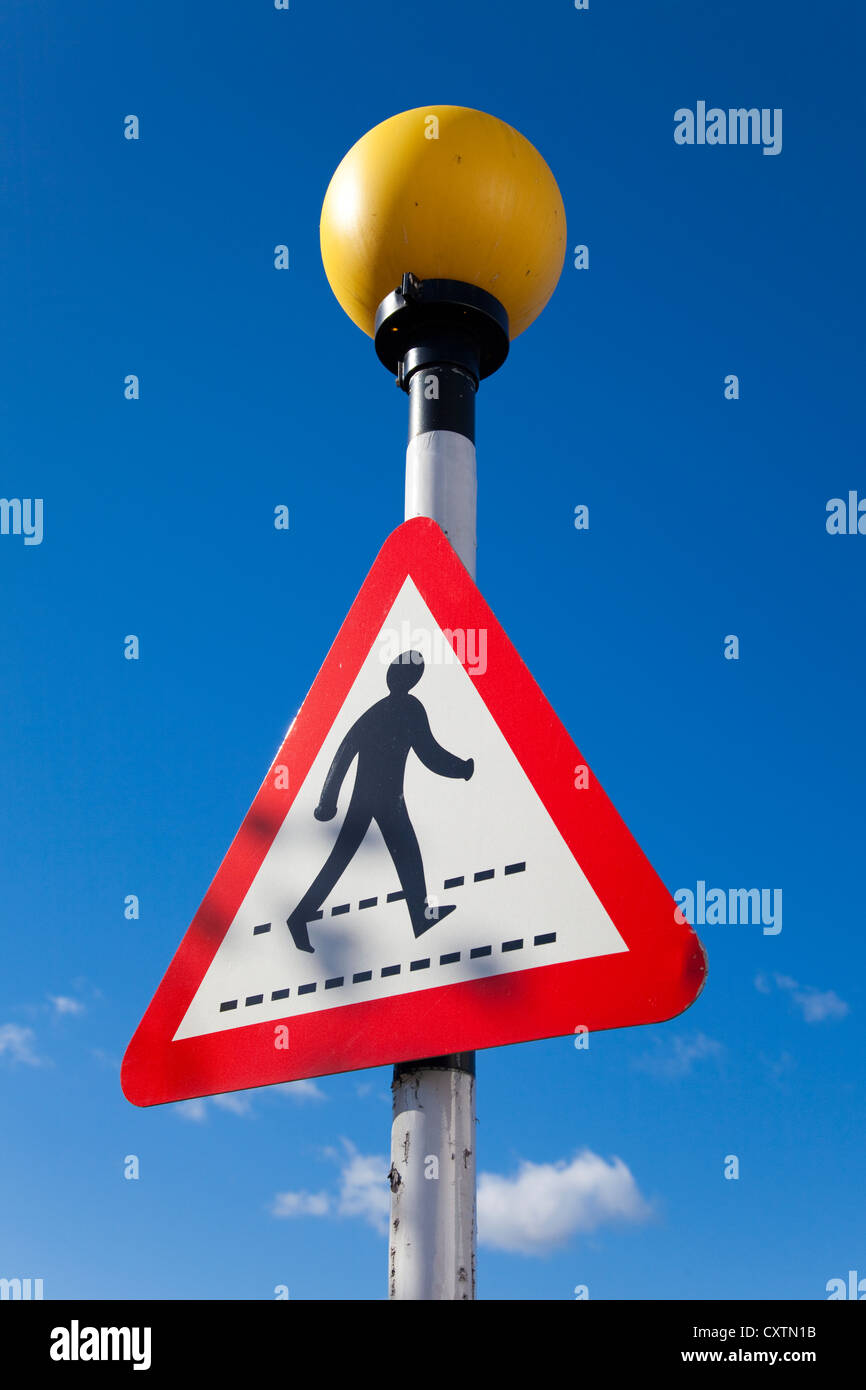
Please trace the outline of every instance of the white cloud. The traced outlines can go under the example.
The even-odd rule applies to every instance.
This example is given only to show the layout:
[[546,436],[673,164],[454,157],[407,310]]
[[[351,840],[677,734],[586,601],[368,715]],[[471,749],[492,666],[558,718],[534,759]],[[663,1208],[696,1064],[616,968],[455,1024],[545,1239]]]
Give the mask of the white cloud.
[[[850,1006],[832,990],[822,991],[812,986],[800,986],[798,981],[789,976],[776,973],[773,978],[778,989],[788,992],[794,1004],[800,1011],[806,1023],[822,1022],[828,1019],[842,1019],[850,1013]],[[769,993],[770,989],[764,976],[759,975],[754,983],[761,993]]]
[[725,1051],[721,1043],[708,1037],[701,1032],[691,1038],[676,1035],[664,1040],[657,1038],[653,1039],[655,1050],[634,1059],[632,1066],[637,1070],[666,1079],[678,1079],[691,1073],[695,1062],[708,1058],[717,1058]]
[[790,990],[797,988],[797,982],[789,976],[775,973],[774,978],[777,987],[781,989]]
[[[248,1092],[228,1092],[209,1097],[178,1103],[177,1108],[182,1117],[197,1122],[203,1122],[211,1111],[212,1106],[240,1117],[254,1116],[252,1097]],[[285,1093],[297,1102],[316,1101],[328,1099],[325,1094],[312,1080],[302,1080],[290,1083],[282,1083],[268,1089]]]
[[821,1022],[829,1018],[844,1018],[850,1011],[849,1005],[832,990],[822,991],[809,987],[793,994],[793,1000],[800,1009],[807,1023]]
[[301,1102],[308,1101],[320,1101],[328,1098],[314,1080],[299,1080],[297,1081],[277,1084],[272,1089],[288,1095],[294,1100]]
[[361,1218],[378,1230],[384,1233],[387,1229],[390,1209],[390,1186],[387,1178],[388,1166],[379,1155],[362,1155],[344,1139],[344,1144],[348,1152],[348,1159],[341,1172],[337,1211],[340,1216]]
[[[362,1155],[350,1141],[343,1139],[344,1154],[336,1189],[332,1194],[325,1191],[314,1193],[303,1191],[278,1193],[270,1209],[276,1217],[321,1216],[361,1219],[382,1234],[387,1230],[390,1202],[390,1190],[387,1178],[388,1165],[381,1155]],[[334,1150],[326,1150],[327,1157],[340,1161],[340,1154]]]
[[[651,1207],[643,1198],[628,1167],[617,1157],[608,1162],[587,1150],[570,1160],[544,1165],[523,1161],[512,1178],[486,1173],[480,1175],[478,1195],[479,1240],[489,1247],[539,1256],[567,1243],[577,1233],[592,1230],[609,1221],[641,1222],[651,1216]],[[324,1152],[329,1159],[340,1162],[339,1178],[333,1191],[286,1191],[275,1195],[270,1211],[277,1218],[318,1217],[360,1219],[381,1234],[387,1230],[391,1202],[385,1156],[361,1154],[350,1141],[342,1139],[343,1155],[331,1148]]]
[[250,1098],[246,1094],[229,1092],[211,1097],[213,1104],[224,1110],[239,1116],[247,1115],[252,1113],[252,1107]]
[[174,1108],[177,1114],[182,1118],[189,1121],[200,1123],[204,1121],[207,1115],[205,1103],[203,1099],[198,1098],[175,1103]]
[[66,1015],[79,1015],[85,1012],[85,1005],[78,1000],[67,996],[49,996],[48,997],[54,1008],[55,1014],[59,1016]]
[[37,1056],[33,1049],[32,1044],[35,1037],[33,1029],[12,1023],[0,1024],[0,1055],[7,1055],[11,1061],[24,1063],[33,1066],[41,1066],[44,1060]]
[[609,1221],[639,1222],[647,1219],[651,1212],[627,1166],[618,1157],[609,1162],[586,1149],[571,1160],[545,1164],[522,1161],[512,1178],[482,1172],[479,1180],[478,1195],[479,1241],[490,1248],[530,1255],[544,1255],[568,1243],[577,1233],[588,1232]]
[[212,1104],[223,1110],[238,1116],[253,1115],[253,1111],[250,1097],[243,1093],[230,1092],[205,1098],[196,1098],[175,1103],[174,1108],[181,1118],[200,1124],[206,1120],[210,1112],[208,1105]]
[[312,1193],[302,1191],[279,1193],[274,1199],[271,1209],[273,1216],[281,1218],[290,1218],[304,1216],[323,1216],[329,1214],[332,1205],[326,1192]]

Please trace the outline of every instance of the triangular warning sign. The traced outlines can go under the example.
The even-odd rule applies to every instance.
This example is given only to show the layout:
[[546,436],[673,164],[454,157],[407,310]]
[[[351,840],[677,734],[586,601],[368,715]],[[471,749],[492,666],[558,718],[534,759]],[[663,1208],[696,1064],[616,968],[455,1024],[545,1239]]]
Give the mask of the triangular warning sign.
[[706,973],[703,949],[558,720],[439,527],[423,517],[402,524],[385,543],[128,1049],[122,1067],[123,1092],[135,1104],[146,1105],[418,1058],[588,1030],[662,1021],[684,1010],[697,996]]

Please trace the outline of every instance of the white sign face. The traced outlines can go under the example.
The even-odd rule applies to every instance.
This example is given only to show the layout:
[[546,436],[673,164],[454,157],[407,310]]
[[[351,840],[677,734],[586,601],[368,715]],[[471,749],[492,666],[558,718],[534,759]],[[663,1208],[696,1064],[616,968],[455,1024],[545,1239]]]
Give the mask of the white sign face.
[[[475,688],[471,672],[483,673],[486,661],[486,632],[463,633],[464,668],[411,579],[407,578],[336,719],[174,1036],[178,1040],[451,984],[628,950]],[[346,738],[348,743],[323,795],[329,772]],[[406,652],[420,653],[424,667],[415,659],[396,660]]]

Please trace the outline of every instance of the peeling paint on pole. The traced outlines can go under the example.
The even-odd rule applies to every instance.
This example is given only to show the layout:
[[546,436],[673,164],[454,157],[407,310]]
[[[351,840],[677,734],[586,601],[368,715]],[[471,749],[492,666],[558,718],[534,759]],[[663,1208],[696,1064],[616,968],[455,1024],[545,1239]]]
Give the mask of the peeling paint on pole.
[[475,1078],[473,1072],[450,1065],[437,1067],[435,1061],[398,1068],[393,1085],[393,1113],[390,1182],[392,1192],[389,1249],[389,1298],[396,1300],[471,1300],[475,1298],[476,1205],[475,1200]]

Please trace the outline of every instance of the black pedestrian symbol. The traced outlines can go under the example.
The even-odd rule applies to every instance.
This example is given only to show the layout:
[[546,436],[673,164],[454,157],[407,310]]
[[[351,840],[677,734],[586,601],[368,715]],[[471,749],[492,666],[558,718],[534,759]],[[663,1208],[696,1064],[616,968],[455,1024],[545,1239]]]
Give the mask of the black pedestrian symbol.
[[433,736],[425,708],[409,691],[418,683],[425,669],[421,653],[414,650],[402,652],[389,666],[385,677],[390,693],[361,715],[343,739],[326,777],[314,817],[323,822],[335,817],[339,792],[354,757],[358,758],[354,787],[343,824],[326,863],[286,922],[298,950],[313,952],[307,927],[337,882],[361,844],[372,821],[376,821],[396,868],[416,938],[456,909],[454,905],[428,905],[424,869],[418,842],[405,804],[403,789],[406,762],[411,749],[429,770],[444,777],[470,779],[474,771],[474,759],[461,759],[440,746]]

